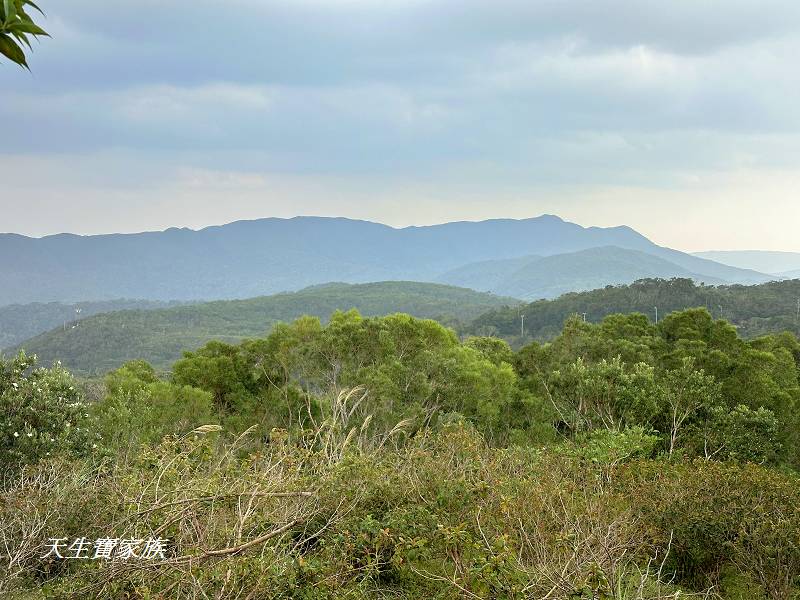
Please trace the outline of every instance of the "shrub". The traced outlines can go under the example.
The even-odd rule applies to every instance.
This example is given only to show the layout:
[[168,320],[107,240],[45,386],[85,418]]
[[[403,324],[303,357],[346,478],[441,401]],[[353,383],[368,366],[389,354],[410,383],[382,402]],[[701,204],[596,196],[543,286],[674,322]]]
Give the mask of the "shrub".
[[33,463],[44,457],[60,454],[79,455],[87,453],[96,447],[97,434],[93,429],[87,407],[72,376],[58,364],[50,368],[36,368],[36,358],[21,352],[11,360],[0,359],[0,469],[14,469],[25,464]]
[[135,447],[142,443],[157,443],[166,435],[185,433],[201,425],[218,423],[218,418],[215,412],[211,393],[186,385],[179,385],[159,380],[150,366],[145,361],[134,361],[107,375],[106,382],[108,393],[104,399],[93,407],[97,420],[97,427],[103,438],[105,449],[118,451]]

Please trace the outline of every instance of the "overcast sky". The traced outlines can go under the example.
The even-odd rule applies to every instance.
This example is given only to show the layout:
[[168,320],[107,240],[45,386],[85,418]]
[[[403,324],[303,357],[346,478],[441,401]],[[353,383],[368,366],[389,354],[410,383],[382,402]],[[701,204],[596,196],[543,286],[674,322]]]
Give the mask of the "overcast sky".
[[800,3],[795,0],[546,1],[484,0],[40,0],[48,15],[43,24],[53,37],[34,44],[29,73],[7,63],[0,64],[0,230],[39,235],[64,231],[87,233],[193,227],[268,216],[333,215],[368,219],[398,226],[552,213],[583,225],[629,225],[659,243],[685,250],[722,249],[800,250]]

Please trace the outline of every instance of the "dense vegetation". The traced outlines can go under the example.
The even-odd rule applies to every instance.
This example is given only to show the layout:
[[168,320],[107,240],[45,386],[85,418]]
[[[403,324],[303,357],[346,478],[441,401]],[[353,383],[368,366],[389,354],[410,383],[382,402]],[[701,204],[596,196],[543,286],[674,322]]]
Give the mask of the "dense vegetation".
[[170,303],[156,301],[119,299],[110,301],[84,302],[73,304],[56,303],[35,303],[23,305],[14,304],[0,307],[0,349],[13,347],[33,337],[57,327],[73,328],[78,321],[97,314],[126,310],[147,310],[170,307]]
[[334,284],[315,286],[296,292],[244,300],[224,301],[180,306],[157,310],[129,310],[97,315],[83,320],[75,327],[57,327],[22,344],[29,353],[37,355],[45,364],[58,359],[75,372],[84,375],[101,375],[131,359],[146,359],[160,370],[167,370],[185,349],[196,348],[212,339],[233,342],[249,337],[264,335],[278,322],[292,320],[306,314],[326,319],[336,310],[354,308],[366,315],[382,315],[401,312],[451,323],[459,319],[471,319],[492,308],[516,304],[515,300],[455,287],[436,284],[393,281],[358,285]]
[[[733,324],[742,336],[748,338],[788,330],[800,335],[800,323],[798,319],[798,302],[800,298],[800,279],[767,283],[753,286],[716,286],[698,285],[689,279],[678,278],[669,280],[657,279],[640,280],[630,285],[612,286],[587,292],[566,294],[553,301],[537,301],[524,306],[492,310],[473,321],[464,331],[471,334],[501,336],[516,347],[534,340],[543,341],[551,339],[558,334],[565,319],[572,315],[585,315],[588,322],[598,322],[610,314],[638,312],[645,314],[654,320],[656,307],[662,316],[674,311],[703,306],[716,318],[722,318]],[[521,337],[521,318],[524,314],[525,335]]]
[[[80,375],[102,374],[132,359],[145,359],[161,370],[167,370],[185,349],[197,347],[213,339],[231,342],[265,334],[279,321],[290,321],[306,313],[326,320],[334,310],[354,308],[367,315],[381,315],[399,311],[439,321],[455,328],[460,335],[489,335],[501,337],[517,348],[533,340],[548,341],[558,335],[565,320],[572,315],[585,313],[588,322],[597,322],[609,314],[640,312],[654,320],[656,305],[661,315],[693,307],[705,307],[716,317],[730,321],[746,339],[785,330],[799,334],[797,303],[800,298],[800,280],[776,282],[754,286],[701,286],[687,279],[650,279],[623,286],[613,286],[588,292],[567,294],[554,301],[538,301],[522,306],[515,300],[448,286],[407,282],[388,282],[359,285],[336,284],[312,287],[297,293],[239,301],[227,301],[175,307],[167,310],[118,312],[85,319],[78,327],[58,328],[21,344],[28,352],[37,354],[45,364],[57,359]],[[4,309],[0,309],[0,337]],[[525,335],[520,337],[523,314]]]
[[[0,593],[12,598],[421,598],[677,599],[687,597],[790,600],[800,595],[800,439],[800,340],[787,332],[745,341],[730,324],[699,308],[667,314],[656,326],[641,314],[611,315],[597,325],[572,317],[551,343],[530,343],[516,353],[498,338],[474,337],[463,341],[441,324],[404,315],[364,318],[354,311],[336,313],[326,325],[311,316],[277,326],[269,336],[233,344],[212,342],[178,360],[169,379],[160,379],[149,363],[134,361],[108,375],[103,389],[88,388],[86,399],[65,395],[79,388],[61,368],[33,369],[24,354],[0,367],[0,402],[7,417],[0,432],[4,478],[0,518]],[[153,562],[42,559],[42,545],[50,537],[169,538],[166,556]],[[52,432],[71,430],[58,444]]]

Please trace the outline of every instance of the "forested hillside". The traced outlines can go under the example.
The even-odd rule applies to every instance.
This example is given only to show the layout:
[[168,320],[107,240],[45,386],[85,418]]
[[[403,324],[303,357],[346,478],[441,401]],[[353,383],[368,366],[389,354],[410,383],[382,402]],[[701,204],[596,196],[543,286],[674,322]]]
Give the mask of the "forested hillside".
[[181,306],[162,310],[125,311],[98,315],[84,320],[76,327],[60,327],[26,341],[21,346],[38,355],[45,364],[58,359],[80,374],[102,374],[130,359],[143,358],[164,370],[186,350],[191,350],[213,339],[231,342],[266,333],[278,322],[291,320],[306,313],[327,319],[334,311],[355,308],[368,315],[380,315],[399,311],[435,319],[454,328],[462,335],[497,335],[517,347],[532,340],[548,340],[557,335],[566,319],[577,313],[593,323],[612,313],[642,313],[655,320],[656,306],[662,318],[673,311],[696,307],[706,307],[714,317],[729,320],[745,339],[782,331],[799,332],[797,303],[800,298],[800,279],[752,286],[703,286],[686,279],[652,279],[639,281],[632,285],[612,286],[587,292],[566,294],[555,300],[544,300],[526,304],[516,300],[449,286],[408,282],[388,282],[360,285],[334,284],[309,288],[300,292],[240,301],[222,301]]
[[120,299],[118,300],[95,302],[81,302],[73,304],[55,303],[34,303],[22,305],[9,305],[0,307],[0,350],[12,347],[34,336],[59,326],[64,328],[73,326],[75,322],[96,314],[125,310],[149,310],[168,307],[175,304],[158,301]]
[[[657,309],[662,318],[670,312],[695,307],[705,307],[714,317],[729,320],[743,337],[751,338],[768,333],[791,331],[800,334],[798,319],[798,302],[800,298],[800,279],[749,286],[699,286],[689,279],[651,280],[637,281],[631,285],[613,286],[582,293],[570,293],[551,301],[538,301],[518,307],[495,309],[479,317],[464,329],[465,333],[500,336],[517,345],[533,340],[547,340],[557,335],[566,318],[577,313],[590,322],[597,322],[608,315],[618,313],[643,313],[653,320]],[[520,338],[524,318],[524,336]]]
[[335,284],[316,286],[297,292],[237,301],[221,301],[181,306],[160,310],[129,310],[97,315],[80,321],[75,327],[60,327],[26,341],[21,345],[30,353],[35,353],[45,365],[57,359],[80,374],[103,374],[129,360],[143,357],[161,369],[166,369],[186,350],[192,350],[213,339],[232,342],[248,337],[264,335],[278,322],[290,321],[303,315],[314,315],[326,320],[334,311],[355,308],[367,315],[383,315],[402,311],[416,316],[435,318],[446,323],[472,319],[491,308],[518,304],[516,300],[444,285],[409,282],[383,282],[359,285]]
[[[355,311],[336,314],[327,325],[310,316],[279,326],[268,336],[238,344],[210,343],[178,361],[164,380],[144,361],[130,363],[108,375],[104,391],[91,386],[89,397],[63,368],[36,369],[24,354],[0,364],[0,469],[0,539],[6,540],[11,567],[0,566],[0,593],[13,599],[163,597],[265,598],[548,599],[679,600],[685,598],[793,600],[800,592],[800,438],[800,341],[789,333],[747,341],[703,308],[669,314],[656,325],[643,315],[613,315],[594,325],[572,317],[551,344],[531,343],[516,353],[497,337],[462,340],[438,323],[400,314],[362,319]],[[85,539],[92,551],[112,535],[114,560],[58,560],[43,553],[41,536],[53,535],[66,557],[73,539]],[[138,560],[126,559],[117,545],[140,539]]]

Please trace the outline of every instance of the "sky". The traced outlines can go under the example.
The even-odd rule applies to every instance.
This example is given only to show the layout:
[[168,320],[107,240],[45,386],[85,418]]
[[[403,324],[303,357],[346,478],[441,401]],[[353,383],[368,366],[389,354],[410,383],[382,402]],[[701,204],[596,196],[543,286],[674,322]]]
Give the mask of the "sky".
[[618,0],[136,0],[40,0],[50,38],[34,43],[29,72],[0,62],[0,230],[26,234],[129,232],[181,226],[195,228],[242,219],[304,215],[348,216],[400,226],[503,217],[524,218],[549,213],[586,226],[629,225],[660,244],[684,250],[731,249],[800,250],[800,3],[795,0],[672,0],[662,3]]

